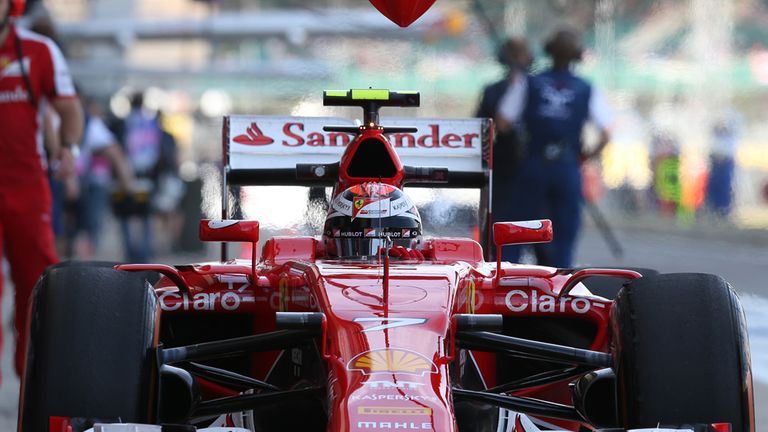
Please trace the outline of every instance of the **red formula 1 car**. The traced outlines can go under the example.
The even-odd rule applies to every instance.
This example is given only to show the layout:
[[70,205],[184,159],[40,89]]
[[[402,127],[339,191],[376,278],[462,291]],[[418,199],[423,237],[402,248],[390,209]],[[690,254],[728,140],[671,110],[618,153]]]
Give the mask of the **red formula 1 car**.
[[[49,269],[36,288],[19,418],[20,431],[249,431],[495,431],[673,429],[720,431],[754,431],[750,360],[743,313],[733,289],[720,277],[703,274],[646,274],[620,269],[562,269],[485,260],[481,243],[512,244],[547,242],[553,235],[550,221],[500,222],[487,229],[489,211],[481,205],[478,239],[427,237],[414,202],[401,190],[404,185],[480,188],[482,202],[489,203],[490,120],[413,120],[378,121],[381,106],[418,106],[419,93],[381,90],[326,91],[324,104],[363,107],[364,123],[317,127],[336,119],[231,116],[224,123],[224,186],[255,184],[334,186],[322,236],[271,237],[257,255],[260,234],[258,221],[228,219],[229,193],[223,193],[222,220],[202,220],[199,233],[202,241],[243,242],[253,249],[252,259],[228,259],[222,243],[222,261],[192,265],[65,263]],[[402,162],[425,161],[440,167],[410,166]],[[617,296],[603,291],[611,283],[620,288]],[[277,210],[282,202],[255,203]]]

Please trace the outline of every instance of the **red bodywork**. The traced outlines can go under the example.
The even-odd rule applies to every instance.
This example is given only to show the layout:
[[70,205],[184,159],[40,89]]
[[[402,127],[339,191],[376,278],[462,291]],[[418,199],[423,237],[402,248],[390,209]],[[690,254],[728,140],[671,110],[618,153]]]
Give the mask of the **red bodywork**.
[[[456,314],[500,314],[506,317],[559,319],[563,318],[590,323],[595,330],[586,349],[607,352],[610,300],[590,294],[578,281],[595,274],[634,278],[641,276],[631,271],[594,269],[577,272],[546,267],[484,261],[482,247],[472,239],[424,239],[422,250],[425,261],[346,261],[325,258],[322,240],[310,237],[276,237],[266,241],[258,260],[237,260],[186,266],[124,265],[117,268],[134,271],[153,270],[164,274],[156,286],[164,318],[186,314],[246,314],[251,317],[254,333],[274,331],[276,312],[322,312],[325,316],[325,335],[318,345],[327,388],[328,431],[385,430],[418,430],[447,432],[457,430],[451,387],[456,384],[450,366],[474,361],[486,388],[497,386],[497,356],[487,352],[456,350],[451,318]],[[380,181],[402,188],[404,168],[380,127],[364,127],[342,156],[334,195],[350,186],[367,181]],[[372,139],[385,143],[398,172],[390,178],[355,178],[347,174],[348,163],[364,141]],[[569,379],[512,393],[572,405]],[[259,238],[253,222],[241,231],[230,226],[218,237],[205,222],[200,226],[203,239],[254,242]],[[281,352],[253,353],[250,369],[253,377],[268,381]],[[546,235],[517,232],[514,226],[498,225],[495,234],[500,243],[529,242],[546,240]],[[206,398],[225,397],[238,392],[200,380]],[[580,423],[547,419],[565,428],[578,431]],[[300,358],[293,361],[295,368],[307,367]],[[545,224],[551,238],[551,224]]]
[[[423,262],[392,262],[389,269],[388,296],[383,293],[383,267],[381,263],[357,263],[318,259],[320,241],[309,237],[277,237],[267,241],[257,267],[255,284],[250,276],[252,268],[247,260],[187,266],[176,274],[152,265],[120,266],[126,270],[156,270],[166,275],[156,286],[164,314],[207,313],[251,313],[256,332],[274,331],[275,312],[323,312],[327,320],[325,357],[331,401],[329,431],[358,430],[358,422],[407,422],[409,429],[447,431],[456,430],[450,394],[451,381],[448,366],[455,359],[451,334],[451,315],[461,313],[492,314],[526,317],[567,317],[591,322],[597,330],[589,349],[607,351],[607,325],[611,301],[591,295],[559,295],[572,279],[588,274],[608,274],[626,277],[639,277],[635,272],[597,269],[576,275],[552,268],[504,263],[498,275],[495,263],[483,262],[479,244],[469,239],[429,239],[423,252],[430,258]],[[567,381],[526,390],[518,394],[570,404]],[[485,352],[472,352],[487,387],[496,386],[496,356]],[[279,353],[254,355],[251,371],[255,378],[266,379]],[[175,274],[181,276],[189,290],[188,295],[174,282]],[[576,423],[560,423],[566,427],[577,429]]]

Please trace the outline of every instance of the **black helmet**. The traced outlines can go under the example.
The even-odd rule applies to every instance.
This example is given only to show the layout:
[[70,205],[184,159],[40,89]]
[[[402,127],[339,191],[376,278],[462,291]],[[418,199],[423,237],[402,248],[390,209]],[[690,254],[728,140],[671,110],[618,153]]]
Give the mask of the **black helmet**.
[[555,31],[548,39],[544,48],[546,53],[555,61],[569,62],[581,61],[584,49],[580,33],[572,27],[564,27]]
[[497,52],[497,58],[498,62],[509,69],[520,70],[526,70],[530,69],[533,60],[527,40],[524,38],[517,37],[507,39],[499,48]]
[[394,246],[401,246],[411,248],[421,239],[421,221],[418,211],[409,197],[396,187],[391,185],[377,182],[369,182],[352,186],[336,196],[331,203],[324,227],[324,239],[326,247],[326,254],[330,257],[366,259],[376,257],[383,248]]

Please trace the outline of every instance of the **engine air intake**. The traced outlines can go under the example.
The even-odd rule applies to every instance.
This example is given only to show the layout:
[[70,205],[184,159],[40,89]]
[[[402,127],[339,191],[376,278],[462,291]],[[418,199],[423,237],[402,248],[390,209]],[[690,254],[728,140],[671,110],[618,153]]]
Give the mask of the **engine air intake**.
[[397,169],[393,160],[385,145],[381,140],[371,138],[365,140],[360,143],[359,147],[353,156],[347,168],[347,175],[354,178],[389,178],[394,177],[397,173]]

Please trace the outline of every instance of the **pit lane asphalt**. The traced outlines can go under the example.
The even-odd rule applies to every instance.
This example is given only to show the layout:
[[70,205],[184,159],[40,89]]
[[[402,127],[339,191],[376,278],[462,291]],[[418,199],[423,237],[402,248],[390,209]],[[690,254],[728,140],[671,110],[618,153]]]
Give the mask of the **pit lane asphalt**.
[[[680,228],[672,221],[649,218],[640,220],[624,219],[612,221],[617,236],[626,251],[622,259],[614,258],[593,225],[587,220],[578,246],[577,265],[650,267],[663,272],[705,272],[719,274],[729,281],[739,293],[747,315],[752,353],[757,424],[757,432],[768,432],[768,286],[765,281],[765,273],[768,268],[768,233],[759,231],[749,232],[725,228]],[[4,324],[2,358],[0,362],[3,374],[0,389],[0,431],[14,431],[16,427],[19,380],[12,371],[12,335],[10,328],[12,289],[6,277],[2,306],[2,320]],[[173,264],[215,258],[215,248],[209,255],[181,257],[177,255],[164,254],[156,261]],[[105,245],[118,245],[116,230],[107,230],[104,241]],[[98,256],[105,260],[116,260],[115,247],[106,248]]]

